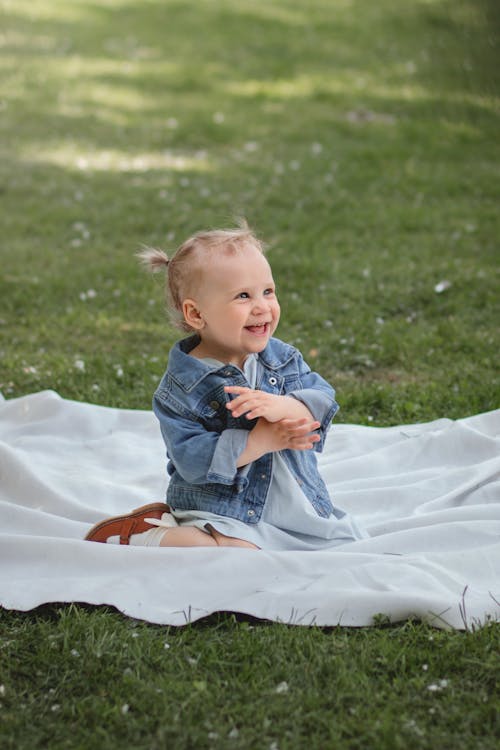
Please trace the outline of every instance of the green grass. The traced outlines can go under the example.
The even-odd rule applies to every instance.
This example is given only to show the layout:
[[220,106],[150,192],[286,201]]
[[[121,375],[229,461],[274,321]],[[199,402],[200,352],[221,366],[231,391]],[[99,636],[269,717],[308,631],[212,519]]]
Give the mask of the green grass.
[[[148,409],[170,346],[178,335],[166,322],[160,282],[139,272],[134,254],[144,242],[172,249],[194,230],[230,224],[242,214],[268,243],[282,306],[279,336],[299,345],[308,360],[337,387],[341,421],[385,425],[447,417],[457,418],[499,407],[498,35],[500,12],[494,0],[133,0],[0,0],[0,390],[8,399],[51,387],[65,397],[120,407]],[[106,609],[54,606],[29,614],[1,613],[0,692],[0,741],[9,747],[216,747],[493,748],[493,709],[489,700],[498,627],[463,634],[435,632],[415,623],[359,631],[307,629],[239,621],[225,615],[178,630],[135,623]],[[440,294],[434,288],[444,279],[451,285]],[[446,689],[428,691],[445,678]],[[289,691],[274,692],[285,681]]]
[[379,626],[371,630],[296,628],[219,615],[181,629],[157,627],[126,619],[114,612],[72,606],[45,608],[31,615],[0,613],[2,633],[0,645],[5,685],[1,699],[2,726],[11,729],[3,748],[21,750],[41,747],[82,749],[126,747],[145,749],[173,747],[180,750],[195,748],[360,748],[474,748],[485,750],[496,748],[494,692],[499,669],[500,629],[489,626],[475,632],[448,633],[410,622],[396,629]]

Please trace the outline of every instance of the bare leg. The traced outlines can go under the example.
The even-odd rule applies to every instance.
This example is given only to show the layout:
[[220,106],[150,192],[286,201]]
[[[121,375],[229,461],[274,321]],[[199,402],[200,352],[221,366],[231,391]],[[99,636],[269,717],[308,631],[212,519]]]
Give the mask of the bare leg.
[[259,549],[256,545],[239,539],[221,534],[214,529],[209,533],[192,526],[179,526],[167,530],[163,536],[160,543],[160,547],[238,547],[255,549]]

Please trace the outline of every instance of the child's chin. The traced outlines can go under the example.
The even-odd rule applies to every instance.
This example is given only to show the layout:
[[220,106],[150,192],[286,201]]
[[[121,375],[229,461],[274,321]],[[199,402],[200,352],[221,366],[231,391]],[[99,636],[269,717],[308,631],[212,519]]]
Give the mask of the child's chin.
[[259,352],[263,351],[266,347],[269,341],[269,337],[266,337],[265,339],[260,342],[256,342],[256,344],[255,351]]

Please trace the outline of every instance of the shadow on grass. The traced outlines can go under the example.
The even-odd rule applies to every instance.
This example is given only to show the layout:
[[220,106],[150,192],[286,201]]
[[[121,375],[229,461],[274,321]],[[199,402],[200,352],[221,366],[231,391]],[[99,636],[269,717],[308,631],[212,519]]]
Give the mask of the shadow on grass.
[[[53,15],[41,18],[11,9],[5,12],[4,66],[15,76],[26,66],[22,101],[16,92],[13,118],[18,118],[16,141],[20,151],[32,141],[33,146],[76,138],[81,146],[135,153],[141,148],[193,148],[242,142],[258,133],[262,103],[279,107],[272,118],[264,116],[264,133],[274,120],[293,139],[299,139],[304,127],[304,115],[296,117],[296,107],[313,108],[310,119],[324,119],[354,131],[368,111],[413,118],[427,109],[451,115],[459,99],[472,97],[466,108],[472,120],[491,111],[481,97],[498,91],[498,63],[495,46],[499,22],[499,8],[492,0],[401,4],[372,5],[360,0],[339,8],[327,5],[316,8],[298,7],[296,2],[215,4],[153,1],[139,4],[124,1],[116,4],[73,3],[66,16],[55,7]],[[224,122],[214,122],[214,106],[233,115]],[[167,129],[164,120],[170,111],[172,120],[179,116],[183,127]],[[360,109],[358,119],[345,120],[346,108]]]

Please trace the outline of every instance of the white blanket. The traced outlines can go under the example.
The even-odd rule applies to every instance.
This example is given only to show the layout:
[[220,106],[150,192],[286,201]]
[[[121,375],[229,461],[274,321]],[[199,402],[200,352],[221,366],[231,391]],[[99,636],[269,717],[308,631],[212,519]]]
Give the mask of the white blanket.
[[218,611],[230,611],[293,624],[331,626],[367,626],[378,613],[396,621],[415,616],[438,627],[471,628],[500,617],[500,410],[456,421],[442,419],[426,424],[381,428],[336,424],[330,432],[319,464],[336,504],[358,517],[372,537],[325,552],[270,552],[239,549],[167,549],[98,544],[82,541],[90,526],[101,519],[165,497],[166,480],[164,447],[156,420],[150,412],[109,408],[66,400],[51,391],[46,391],[0,403],[0,604],[8,609],[28,610],[43,603],[72,601],[113,605],[127,615],[157,623],[181,625]]

